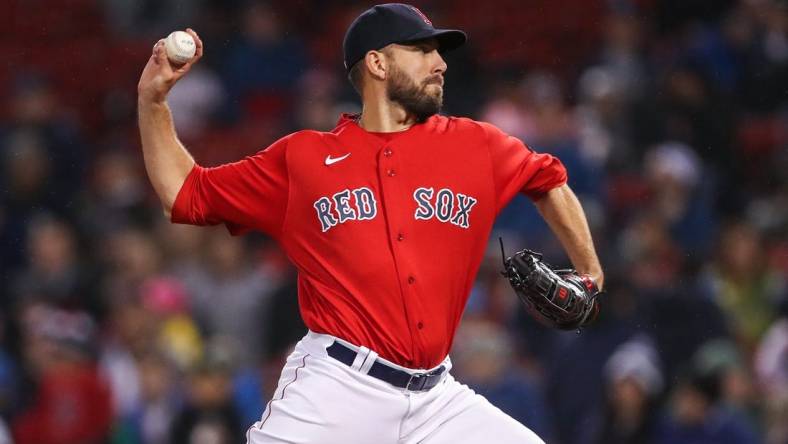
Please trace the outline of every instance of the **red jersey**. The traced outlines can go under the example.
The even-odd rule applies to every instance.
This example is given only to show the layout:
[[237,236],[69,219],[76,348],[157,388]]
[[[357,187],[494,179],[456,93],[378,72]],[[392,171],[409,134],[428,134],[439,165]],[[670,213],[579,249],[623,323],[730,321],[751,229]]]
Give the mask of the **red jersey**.
[[520,191],[533,199],[566,182],[566,170],[557,158],[533,152],[520,141],[489,124],[462,118],[435,116],[404,131],[382,135],[365,131],[348,115],[344,115],[332,132],[302,131],[284,137],[263,151],[238,162],[213,168],[194,167],[183,184],[172,210],[172,222],[202,225],[225,223],[233,234],[256,229],[275,237],[298,270],[298,297],[302,318],[311,331],[329,334],[376,351],[384,358],[408,368],[434,368],[448,353],[488,241],[496,214]]

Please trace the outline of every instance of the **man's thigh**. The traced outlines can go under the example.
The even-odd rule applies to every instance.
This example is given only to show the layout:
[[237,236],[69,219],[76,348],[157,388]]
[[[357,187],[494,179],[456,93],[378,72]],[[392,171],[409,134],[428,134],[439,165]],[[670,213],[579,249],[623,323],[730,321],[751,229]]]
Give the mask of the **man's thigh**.
[[429,417],[420,427],[422,433],[417,432],[402,442],[425,444],[485,444],[489,443],[504,444],[544,444],[544,441],[529,429],[490,403],[487,399],[449,377],[446,388],[437,399],[431,401],[424,413]]
[[289,358],[283,370],[276,390],[261,417],[247,432],[247,444],[299,443],[310,444],[397,443],[400,419],[407,412],[407,401],[405,397],[392,391],[381,382],[349,370],[340,363],[331,362],[330,358],[311,355],[303,351],[296,350]]

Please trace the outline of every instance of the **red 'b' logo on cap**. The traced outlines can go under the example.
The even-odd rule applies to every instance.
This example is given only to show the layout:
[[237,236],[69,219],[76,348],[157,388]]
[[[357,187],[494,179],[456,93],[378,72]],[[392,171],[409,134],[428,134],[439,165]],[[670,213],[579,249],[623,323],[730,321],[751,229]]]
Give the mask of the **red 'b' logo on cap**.
[[409,5],[411,9],[412,9],[422,18],[425,23],[431,26],[433,26],[432,22],[428,19],[428,17],[417,8]]

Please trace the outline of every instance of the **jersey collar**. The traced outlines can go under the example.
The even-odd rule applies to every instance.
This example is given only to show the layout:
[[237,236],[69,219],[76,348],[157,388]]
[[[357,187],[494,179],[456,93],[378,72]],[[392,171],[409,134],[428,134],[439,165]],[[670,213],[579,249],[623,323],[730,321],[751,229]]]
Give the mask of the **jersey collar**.
[[[335,128],[332,132],[336,132],[344,127],[353,127],[369,135],[373,134],[358,125],[359,113],[341,113]],[[400,132],[404,134],[419,129],[428,129],[434,126],[438,115],[433,115],[427,119],[424,123],[411,125],[411,127]]]

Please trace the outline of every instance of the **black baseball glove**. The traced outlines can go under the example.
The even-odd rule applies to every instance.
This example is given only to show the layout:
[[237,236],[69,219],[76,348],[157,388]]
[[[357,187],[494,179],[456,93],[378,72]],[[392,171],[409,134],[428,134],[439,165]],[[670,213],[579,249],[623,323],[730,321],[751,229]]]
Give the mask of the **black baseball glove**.
[[526,249],[516,253],[511,257],[504,259],[504,269],[502,273],[509,281],[518,296],[524,303],[529,314],[546,326],[566,330],[579,329],[595,319],[599,311],[599,306],[596,299],[600,292],[596,284],[590,276],[578,273],[574,270],[554,270],[542,261],[542,255]]

